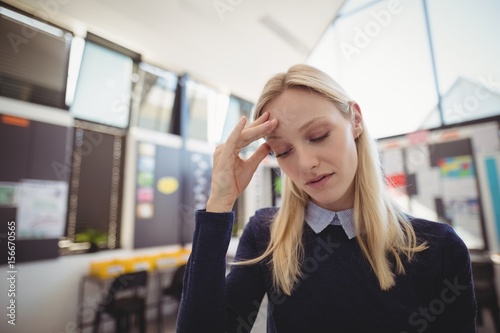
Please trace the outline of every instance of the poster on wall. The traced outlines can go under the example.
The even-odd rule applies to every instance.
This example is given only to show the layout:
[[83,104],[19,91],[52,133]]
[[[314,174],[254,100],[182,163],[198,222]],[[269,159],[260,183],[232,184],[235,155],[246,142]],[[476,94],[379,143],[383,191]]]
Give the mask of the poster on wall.
[[136,191],[136,217],[142,219],[152,219],[154,216],[154,202],[155,164],[156,148],[154,144],[140,142],[138,145],[137,168]]
[[[388,181],[394,188],[388,192],[398,203],[412,215],[431,220],[450,224],[464,241],[469,249],[498,251],[500,247],[500,208],[498,204],[500,196],[499,168],[500,136],[499,128],[500,118],[496,117],[494,120],[451,127],[428,130],[378,140],[385,175]],[[403,197],[408,199],[408,206],[404,205]],[[401,150],[405,161],[401,162]]]
[[31,180],[22,180],[17,187],[17,235],[18,239],[58,238],[63,236],[66,221],[68,190],[68,183],[61,181]]
[[212,166],[211,165],[211,161],[212,157],[210,153],[202,151],[188,151],[188,156],[189,166],[187,170],[183,170],[185,179],[185,191],[181,206],[180,223],[182,223],[182,232],[183,236],[182,243],[191,243],[195,227],[195,219],[194,212],[197,210],[204,209],[210,193],[211,175]]
[[484,247],[481,224],[480,207],[478,190],[475,173],[473,159],[472,155],[464,155],[441,158],[438,163],[440,169],[442,180],[442,200],[444,217],[451,222],[454,227],[470,248],[480,248]]
[[0,182],[0,207],[2,208],[11,207],[15,207],[17,204],[16,196],[17,188],[17,183],[11,182]]
[[408,211],[409,209],[409,205],[407,179],[408,175],[406,173],[404,159],[403,149],[396,147],[395,148],[387,150],[381,153],[382,166],[385,178],[385,183],[387,186],[387,190],[400,207]]
[[183,201],[181,200],[182,186],[180,179],[181,168],[180,163],[181,152],[174,137],[172,141],[160,144],[142,142],[138,144],[136,187],[136,212],[134,230],[134,248],[140,248],[179,244],[179,217],[184,211]]

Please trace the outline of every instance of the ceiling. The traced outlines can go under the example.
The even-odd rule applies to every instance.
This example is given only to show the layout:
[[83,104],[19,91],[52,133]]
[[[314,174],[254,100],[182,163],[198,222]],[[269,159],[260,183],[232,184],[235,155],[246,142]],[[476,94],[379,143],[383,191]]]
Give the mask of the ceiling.
[[337,13],[344,0],[175,0],[53,0],[49,1],[31,0],[17,0],[6,2],[70,30],[83,37],[88,31],[141,54],[144,61],[178,73],[187,72],[193,78],[226,93],[231,93],[255,102],[264,84],[271,75],[284,70],[296,63],[304,62]]

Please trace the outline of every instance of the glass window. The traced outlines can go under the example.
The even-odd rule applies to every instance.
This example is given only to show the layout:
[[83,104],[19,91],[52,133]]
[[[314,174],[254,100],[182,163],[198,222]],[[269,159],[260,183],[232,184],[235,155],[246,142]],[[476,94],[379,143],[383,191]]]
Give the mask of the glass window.
[[155,130],[161,132],[169,132],[173,109],[178,78],[175,74],[158,68],[145,63],[141,63],[139,71],[140,79],[138,94],[139,101],[138,104],[137,126],[148,129]]
[[204,141],[208,141],[208,115],[213,113],[216,106],[216,100],[217,96],[215,91],[201,84],[194,81],[188,80],[187,83],[187,95],[189,114],[189,118],[187,136],[189,138]]
[[0,6],[0,30],[2,34],[0,41],[0,95],[6,97],[54,107],[67,109],[65,101],[67,74],[68,75],[69,52],[72,36],[69,32],[26,16],[10,9]]
[[130,110],[130,99],[132,84],[133,62],[132,58],[94,43],[87,41],[85,44],[80,71],[73,103],[70,108],[70,112],[77,118],[111,126],[123,128],[128,126]]
[[213,109],[214,113],[209,115],[208,120],[208,142],[217,144],[220,143],[223,138],[223,132],[225,129],[225,120],[229,111],[230,97],[226,94],[218,92],[217,95],[217,100],[216,107]]
[[434,47],[439,88],[442,100],[442,107],[445,124],[452,124],[470,120],[488,117],[500,114],[500,62],[500,43],[498,43],[498,31],[500,31],[500,2],[496,0],[484,0],[479,2],[470,0],[454,1],[448,0],[428,1],[429,16],[431,33]]
[[312,65],[326,71],[344,87],[349,95],[360,104],[368,128],[374,137],[378,138],[415,131],[420,126],[429,113],[437,104],[437,95],[433,78],[432,66],[422,4],[418,1],[402,0],[400,1],[380,1],[354,14],[338,18],[328,30],[308,61]]

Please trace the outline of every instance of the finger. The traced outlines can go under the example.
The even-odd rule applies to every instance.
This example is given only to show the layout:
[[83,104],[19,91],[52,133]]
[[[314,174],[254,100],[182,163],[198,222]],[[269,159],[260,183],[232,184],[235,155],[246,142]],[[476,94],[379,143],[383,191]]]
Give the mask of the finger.
[[256,172],[255,171],[258,166],[269,153],[271,150],[270,146],[266,143],[263,143],[263,144],[259,146],[257,150],[246,160],[247,164],[251,166],[252,172]]
[[265,122],[269,119],[270,115],[270,113],[268,112],[264,112],[263,114],[258,117],[260,118],[258,118],[246,127],[249,128],[254,127],[259,125]]
[[237,147],[241,149],[242,148],[259,139],[264,137],[272,132],[278,126],[278,122],[277,118],[272,120],[269,120],[255,127],[251,128],[247,128],[243,130],[240,136]]
[[218,158],[222,151],[224,147],[224,144],[219,144],[214,151],[213,155],[214,163],[217,158]]
[[243,116],[230,134],[225,143],[222,149],[221,154],[227,157],[230,154],[234,154],[234,151],[238,149],[237,144],[239,138],[244,128],[247,121],[247,117]]

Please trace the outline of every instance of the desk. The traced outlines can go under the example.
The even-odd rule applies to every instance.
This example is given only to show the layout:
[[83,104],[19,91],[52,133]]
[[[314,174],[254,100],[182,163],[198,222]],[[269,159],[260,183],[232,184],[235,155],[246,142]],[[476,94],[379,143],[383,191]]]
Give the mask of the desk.
[[[85,328],[93,327],[94,320],[96,312],[103,299],[107,294],[110,285],[115,277],[101,278],[89,275],[84,275],[80,281],[78,295],[77,324],[78,332],[84,332]],[[167,268],[153,270],[149,272],[146,300],[147,303],[146,308],[148,309],[155,308],[158,322],[158,333],[163,325],[161,308],[163,304],[162,295],[162,291],[164,287],[164,281],[176,271],[179,266],[174,266]],[[86,298],[86,296],[90,291],[90,287],[94,287],[94,293]]]

